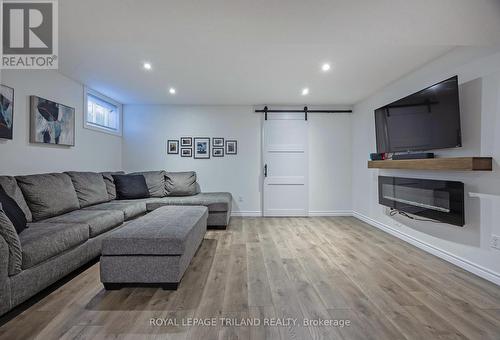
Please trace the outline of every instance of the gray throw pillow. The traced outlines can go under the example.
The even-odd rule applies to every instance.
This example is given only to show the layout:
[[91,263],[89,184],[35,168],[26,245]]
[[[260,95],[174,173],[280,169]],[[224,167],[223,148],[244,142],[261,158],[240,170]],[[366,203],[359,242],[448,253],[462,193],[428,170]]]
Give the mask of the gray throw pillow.
[[102,175],[98,173],[90,172],[65,172],[70,176],[78,198],[79,202],[81,208],[109,201],[109,196],[107,190],[107,188]]
[[0,236],[4,238],[8,246],[9,251],[8,272],[9,276],[15,275],[21,272],[22,260],[22,251],[19,237],[13,225],[9,219],[4,212],[0,203]]
[[190,196],[195,195],[199,193],[199,187],[197,184],[197,178],[195,172],[166,172],[165,179],[165,186],[168,196]]
[[32,213],[34,221],[37,221],[62,214],[68,212],[79,209],[80,207],[77,195],[70,177],[66,174],[62,173],[51,173],[38,175],[20,176],[16,177],[17,182],[22,191],[28,205]]
[[112,175],[121,175],[126,173],[122,171],[118,171],[116,172],[103,172],[101,173],[103,177],[106,187],[108,194],[110,200],[115,200],[117,197],[116,186],[114,182],[114,179]]
[[135,172],[128,175],[140,175],[144,176],[151,197],[166,197],[165,180],[165,171],[162,170],[160,171]]
[[18,205],[24,213],[26,217],[27,222],[32,222],[32,214],[26,202],[21,190],[18,186],[15,178],[10,176],[0,176],[0,186],[4,189],[5,193],[15,200]]

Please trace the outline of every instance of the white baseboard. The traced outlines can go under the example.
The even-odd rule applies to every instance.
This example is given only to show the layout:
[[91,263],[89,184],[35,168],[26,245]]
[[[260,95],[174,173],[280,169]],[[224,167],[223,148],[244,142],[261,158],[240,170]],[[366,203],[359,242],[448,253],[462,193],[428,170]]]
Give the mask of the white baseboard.
[[318,216],[316,217],[325,216],[352,216],[352,211],[348,210],[336,210],[334,211],[309,211],[309,216],[312,217]]
[[231,216],[234,217],[260,217],[262,216],[262,212],[260,211],[232,211]]
[[[348,210],[340,210],[336,211],[309,211],[308,216],[314,217],[327,216],[352,216],[352,212]],[[230,216],[239,217],[260,217],[262,216],[262,212],[260,211],[233,211]]]
[[357,212],[352,212],[352,216],[357,218],[373,226],[386,232],[419,248],[459,267],[474,274],[498,285],[500,285],[500,274],[499,274],[470,261],[450,253],[442,249],[429,244],[418,239],[399,230],[377,221],[369,217]]

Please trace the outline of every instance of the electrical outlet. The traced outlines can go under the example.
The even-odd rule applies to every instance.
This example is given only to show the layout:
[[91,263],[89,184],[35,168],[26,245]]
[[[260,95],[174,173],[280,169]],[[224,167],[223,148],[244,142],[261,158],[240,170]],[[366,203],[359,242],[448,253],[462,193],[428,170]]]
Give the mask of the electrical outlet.
[[241,196],[238,197],[238,202],[243,202],[243,197]]
[[491,242],[491,247],[497,249],[499,249],[500,251],[500,236],[494,235],[492,235]]

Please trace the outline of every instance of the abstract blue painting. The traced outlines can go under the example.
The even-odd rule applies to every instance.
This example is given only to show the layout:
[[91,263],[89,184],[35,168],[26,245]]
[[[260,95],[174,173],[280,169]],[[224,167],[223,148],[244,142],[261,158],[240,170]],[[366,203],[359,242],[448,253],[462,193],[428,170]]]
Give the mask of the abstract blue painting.
[[42,98],[35,96],[30,96],[30,110],[31,114],[30,118],[31,122],[30,129],[30,142],[35,143],[54,144],[58,145],[75,146],[75,109],[71,107]]
[[0,85],[0,138],[5,139],[13,139],[13,125],[14,103],[14,89],[4,85]]

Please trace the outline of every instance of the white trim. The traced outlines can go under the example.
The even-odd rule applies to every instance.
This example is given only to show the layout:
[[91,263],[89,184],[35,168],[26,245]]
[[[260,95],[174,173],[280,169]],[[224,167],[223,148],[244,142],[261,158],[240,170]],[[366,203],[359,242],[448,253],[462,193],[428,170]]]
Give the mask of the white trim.
[[262,217],[262,212],[260,211],[233,211],[231,214],[232,217]]
[[[84,111],[83,118],[83,127],[86,129],[105,133],[122,137],[123,125],[123,105],[115,100],[100,93],[86,86],[83,86],[84,91],[84,95],[83,110]],[[88,111],[87,96],[88,93],[114,105],[118,108],[118,117],[119,123],[118,121],[119,130],[115,131],[108,129],[104,127],[99,127],[88,123],[87,120]]]
[[469,192],[469,197],[474,198],[486,199],[495,200],[500,200],[500,195],[492,194],[485,194],[481,193]]
[[309,211],[309,216],[312,217],[331,216],[352,216],[352,211],[348,210],[337,210],[333,211]]
[[451,263],[461,268],[474,274],[498,285],[500,285],[500,274],[492,271],[477,264],[448,252],[444,250],[419,240],[418,239],[399,230],[377,221],[356,211],[352,212],[352,216],[357,218],[400,239],[409,243],[427,252]]

